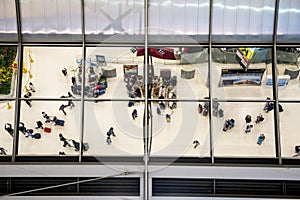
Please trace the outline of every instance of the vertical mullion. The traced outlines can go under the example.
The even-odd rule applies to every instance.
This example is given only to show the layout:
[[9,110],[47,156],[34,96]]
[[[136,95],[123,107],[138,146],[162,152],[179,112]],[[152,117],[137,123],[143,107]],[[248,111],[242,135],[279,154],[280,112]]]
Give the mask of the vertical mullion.
[[82,34],[81,32],[82,42],[82,75],[81,94],[81,101],[80,120],[80,136],[79,155],[79,162],[83,161],[82,160],[83,149],[82,144],[83,144],[84,120],[84,113],[85,95],[84,97],[85,89],[85,63],[86,57],[85,38],[85,30],[84,5],[84,0],[81,0],[81,28]]
[[15,96],[16,94],[15,104],[14,123],[14,130],[13,143],[12,158],[12,162],[15,162],[16,158],[16,156],[18,153],[19,133],[20,112],[20,104],[21,106],[20,100],[22,89],[21,90],[22,82],[22,71],[23,63],[22,65],[23,55],[22,41],[21,24],[21,19],[20,4],[19,0],[15,0],[16,15],[17,25],[18,40],[17,57],[18,63],[17,76],[16,91]]
[[275,100],[274,113],[274,119],[275,119],[274,123],[275,141],[276,153],[276,157],[278,157],[280,166],[282,164],[281,151],[280,133],[279,114],[278,95],[277,76],[278,72],[277,67],[277,54],[276,50],[277,50],[276,46],[277,42],[277,30],[278,20],[279,6],[280,0],[276,0],[275,3],[274,20],[273,35],[273,39],[272,58],[272,67],[273,93],[273,99]]
[[145,48],[144,59],[144,66],[143,70],[144,76],[144,88],[145,92],[144,103],[144,120],[143,118],[144,124],[143,128],[144,146],[144,191],[143,198],[144,200],[148,200],[149,196],[149,178],[148,165],[149,155],[148,153],[149,149],[148,144],[149,146],[149,134],[148,130],[149,125],[148,106],[148,78],[148,66],[149,62],[148,57],[148,0],[144,0],[144,23],[145,35],[144,39],[145,39],[144,43],[145,45],[144,50]]
[[212,81],[211,77],[212,71],[211,67],[212,67],[212,27],[213,9],[213,0],[210,0],[209,11],[209,31],[208,40],[209,44],[208,49],[208,82],[210,103],[209,122],[210,141],[210,153],[212,165],[214,162],[214,138],[212,129],[213,125],[212,119],[211,116],[211,110],[212,102],[211,97]]

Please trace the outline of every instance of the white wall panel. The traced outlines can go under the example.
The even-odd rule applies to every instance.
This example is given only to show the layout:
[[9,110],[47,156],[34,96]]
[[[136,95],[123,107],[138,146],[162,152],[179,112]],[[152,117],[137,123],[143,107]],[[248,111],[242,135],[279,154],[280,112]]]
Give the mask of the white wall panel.
[[57,33],[80,34],[81,32],[81,19],[80,15],[81,11],[80,4],[80,0],[20,0],[21,9],[22,33],[32,33],[30,34],[39,33]]
[[17,32],[16,17],[15,1],[7,0],[4,0],[0,1],[0,33],[15,33]]
[[188,1],[172,0],[165,1],[159,0],[151,0],[149,8],[149,25],[150,29],[149,33],[153,35],[158,34],[162,35],[166,34],[179,35],[203,35],[208,34],[209,13],[209,0],[186,0]]
[[260,35],[268,34],[272,34],[273,30],[274,12],[275,0],[250,0],[246,1],[242,0],[214,0],[213,11],[213,28],[212,33],[218,35],[253,35],[262,34]]
[[299,34],[300,32],[300,1],[298,0],[281,0],[280,3],[278,21],[278,32],[277,30],[278,35],[291,34]]
[[134,34],[139,34],[143,32],[144,22],[144,17],[143,0],[130,0],[126,1],[118,0],[111,1],[107,0],[84,0],[85,8],[85,30],[87,34],[96,34],[100,33],[107,34],[123,33]]

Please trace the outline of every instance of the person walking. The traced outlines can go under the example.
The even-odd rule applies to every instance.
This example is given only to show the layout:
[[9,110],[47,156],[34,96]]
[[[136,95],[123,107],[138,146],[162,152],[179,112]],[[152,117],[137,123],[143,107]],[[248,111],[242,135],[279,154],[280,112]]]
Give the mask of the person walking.
[[0,147],[0,155],[6,155],[7,150],[3,147]]
[[65,146],[71,147],[71,146],[68,141],[62,134],[61,132],[59,135],[59,140],[63,142],[63,147],[67,147]]
[[114,132],[113,127],[110,127],[109,131],[107,132],[107,136],[110,137],[111,135],[115,137],[116,137],[115,133]]
[[138,116],[137,110],[135,108],[132,113],[132,117],[134,121],[135,119],[135,118],[139,117]]
[[31,98],[32,94],[31,92],[27,92],[24,96],[25,99],[26,97],[25,103],[30,107],[32,107],[31,100],[26,100],[29,99],[30,96]]
[[195,150],[200,144],[200,142],[198,140],[194,140],[193,142]]
[[67,69],[65,68],[62,69],[62,74],[66,77],[68,73],[67,74]]
[[25,124],[22,122],[20,122],[19,125],[19,131],[21,131],[25,136],[26,129]]
[[67,115],[64,109],[66,106],[67,105],[62,104],[59,109],[59,111],[61,111],[65,114],[63,115]]
[[36,121],[37,127],[34,127],[37,129],[42,128],[40,129],[44,129],[43,124],[41,121],[37,121],[37,123]]
[[33,92],[37,92],[36,91],[35,87],[32,82],[29,82],[29,90]]
[[47,116],[49,115],[44,112],[42,112],[42,115],[45,120],[45,123],[50,123],[51,121],[49,116]]
[[13,133],[14,131],[11,124],[9,123],[5,123],[4,129],[13,137]]

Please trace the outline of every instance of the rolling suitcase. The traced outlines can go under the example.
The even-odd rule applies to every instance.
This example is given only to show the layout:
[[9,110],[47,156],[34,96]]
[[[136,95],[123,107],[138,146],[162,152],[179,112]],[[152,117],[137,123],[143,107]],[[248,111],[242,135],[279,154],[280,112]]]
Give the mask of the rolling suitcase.
[[83,143],[83,151],[88,151],[89,148],[89,144],[87,143]]
[[47,127],[45,127],[44,130],[45,132],[50,133],[51,133],[51,128]]
[[64,122],[66,122],[64,120],[57,119],[56,118],[55,125],[64,126]]

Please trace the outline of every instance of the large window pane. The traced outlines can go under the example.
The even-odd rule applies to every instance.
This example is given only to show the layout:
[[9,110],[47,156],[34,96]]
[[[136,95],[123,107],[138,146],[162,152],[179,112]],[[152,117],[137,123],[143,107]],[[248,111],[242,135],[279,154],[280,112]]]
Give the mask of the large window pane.
[[[103,98],[129,98],[129,87],[125,79],[126,78],[131,78],[128,76],[133,76],[137,79],[138,76],[143,78],[143,56],[138,57],[131,51],[131,47],[91,47],[87,49],[87,62],[85,76],[86,74],[86,85],[91,90],[87,95],[88,97]],[[139,84],[136,83],[131,86],[132,88],[135,86],[141,90],[144,86],[143,87],[144,81]],[[125,70],[131,66],[133,68],[129,71]]]
[[[59,98],[63,96],[68,96],[68,92],[72,92],[70,87],[73,85],[72,81],[72,77],[78,77],[78,66],[82,61],[81,48],[77,47],[25,47],[23,54],[23,66],[22,89],[22,98],[29,91],[33,97]],[[73,93],[74,97],[80,97],[80,93]],[[66,68],[67,74],[66,76],[61,72]],[[34,92],[31,88],[30,82],[34,87]]]
[[[67,106],[64,111],[60,110],[61,105],[68,105],[68,100],[56,101],[29,101],[29,103],[25,102],[29,100],[22,100],[21,104],[21,108],[20,121],[24,123],[27,131],[19,134],[19,155],[49,155],[58,156],[59,152],[63,152],[67,155],[78,155],[78,151],[76,151],[76,146],[72,141],[80,142],[80,113],[81,109],[80,102],[74,101],[74,107]],[[64,142],[60,140],[59,134],[61,134],[66,138],[69,145],[64,146]],[[34,135],[39,133],[42,137],[38,140]],[[52,132],[46,132],[46,128],[50,128]],[[37,125],[39,120],[42,126]],[[49,120],[45,115],[46,113],[49,117]]]
[[212,61],[213,59],[211,76],[212,90],[212,96],[216,98],[223,99],[264,99],[268,97],[273,97],[272,92],[272,75],[271,52],[271,48],[212,48]]
[[279,82],[282,78],[287,80],[287,84],[281,85],[278,88],[278,94],[280,99],[298,99],[300,98],[299,89],[299,71],[300,71],[298,67],[300,53],[299,48],[288,48],[280,47],[282,48],[277,48],[277,53],[276,51],[277,59],[277,64],[278,76]]
[[[143,150],[143,122],[144,102],[135,102],[133,106],[128,107],[128,101],[124,101],[120,102],[116,101],[93,102],[85,102],[85,115],[84,138],[83,142],[89,144],[89,151],[83,155],[96,156],[142,156],[144,151]],[[133,119],[132,117],[132,113],[135,108],[137,111],[137,118]],[[109,131],[112,126],[114,134]],[[107,140],[109,135],[110,141]]]
[[285,1],[280,1],[278,15],[278,21],[277,40],[280,41],[285,41],[292,42],[296,41],[300,39],[299,35],[300,31],[300,23],[298,19],[300,18],[300,1],[296,0],[283,0]]
[[275,1],[273,0],[263,0],[265,1],[257,0],[248,1],[238,0],[215,0],[213,6],[213,17],[212,32],[214,41],[240,41],[244,40],[251,41],[271,41],[273,32],[274,11]]
[[[176,102],[176,107],[172,107],[173,103],[174,102],[161,101],[157,102],[153,102],[151,112],[152,110],[152,137],[151,156],[164,156],[177,158],[186,156],[191,157],[206,157],[210,156],[210,145],[209,122],[209,117],[199,113],[198,102]],[[161,113],[156,112],[159,107]],[[169,114],[170,116],[170,120],[167,119]],[[196,145],[198,141],[200,145]]]
[[[236,103],[226,103],[222,102],[224,103],[219,103],[218,107],[224,110],[224,117],[216,116],[212,116],[213,124],[213,131],[214,139],[213,143],[214,147],[214,152],[216,157],[275,157],[275,142],[274,123],[274,119],[273,110],[269,110],[267,114],[264,110],[266,103],[254,103],[250,102]],[[260,145],[258,143],[258,139],[261,134],[264,134],[265,138]],[[255,122],[257,118],[260,114],[263,116],[264,120],[257,123]],[[245,132],[247,124],[253,126],[250,132]],[[251,116],[251,122],[245,120],[247,115]],[[225,127],[225,121],[231,121],[226,123],[227,124]],[[234,122],[231,124],[233,118]]]
[[80,6],[80,0],[59,0],[61,1],[45,0],[40,1],[32,0],[21,0],[20,3],[21,7],[22,33],[26,35],[22,36],[24,40],[44,41],[59,40],[80,40],[81,36],[81,19],[80,15],[81,11]]
[[[169,94],[173,92],[176,96],[176,98],[183,99],[197,99],[202,98],[208,95],[208,49],[201,47],[190,47],[186,48],[182,47],[173,48],[150,48],[149,50],[154,71],[152,75],[152,82],[153,86],[152,93],[152,98],[171,98]],[[172,52],[174,59],[169,59],[169,55],[170,57]]]

